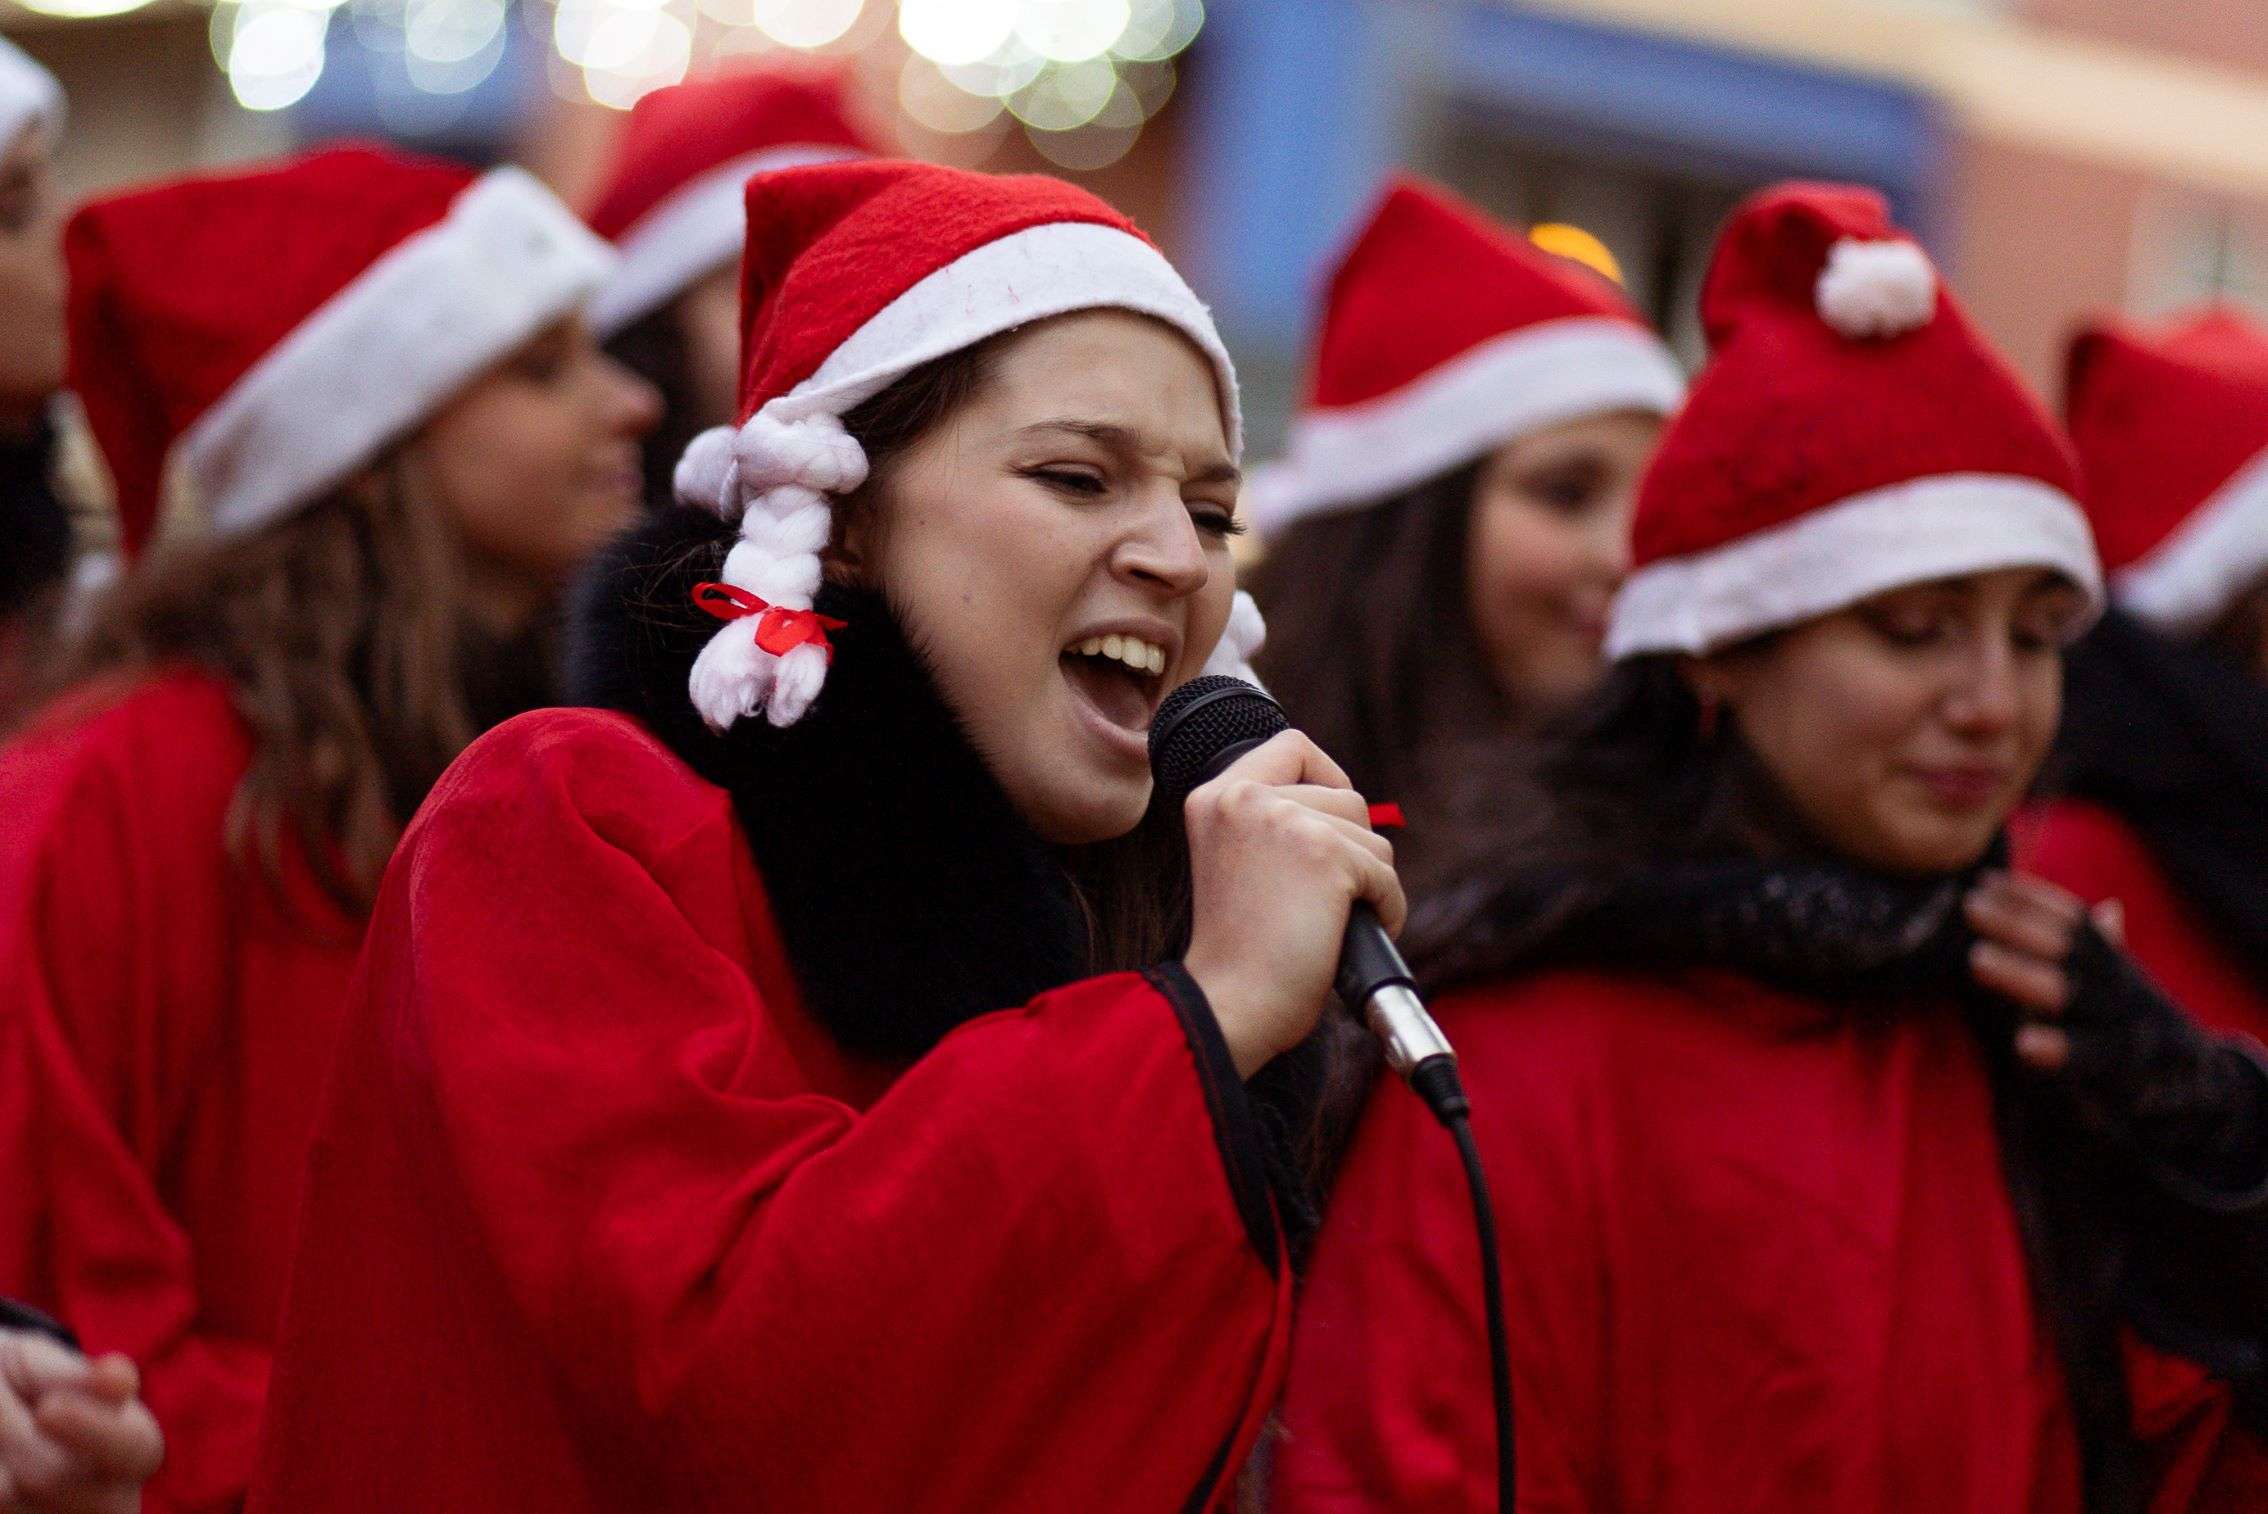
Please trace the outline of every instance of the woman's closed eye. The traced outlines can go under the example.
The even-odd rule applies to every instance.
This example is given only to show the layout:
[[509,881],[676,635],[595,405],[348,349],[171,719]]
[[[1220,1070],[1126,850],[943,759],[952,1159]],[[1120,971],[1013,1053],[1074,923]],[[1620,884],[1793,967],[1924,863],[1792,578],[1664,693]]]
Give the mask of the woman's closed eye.
[[1233,510],[1199,502],[1191,502],[1190,509],[1192,518],[1200,530],[1213,537],[1224,539],[1243,535],[1247,529],[1246,524],[1235,516]]
[[1065,465],[1045,465],[1022,470],[1024,475],[1060,492],[1082,498],[1098,498],[1108,492],[1109,480],[1093,467]]

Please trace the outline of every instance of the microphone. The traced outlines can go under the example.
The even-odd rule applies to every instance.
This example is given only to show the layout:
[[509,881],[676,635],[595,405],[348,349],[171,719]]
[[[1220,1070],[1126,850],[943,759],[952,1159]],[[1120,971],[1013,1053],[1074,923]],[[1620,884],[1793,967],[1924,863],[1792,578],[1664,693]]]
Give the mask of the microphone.
[[[1465,1102],[1455,1077],[1455,1053],[1419,998],[1410,971],[1369,902],[1357,901],[1351,911],[1333,986],[1338,996],[1382,1041],[1388,1063],[1445,1118]],[[1165,803],[1180,804],[1194,789],[1221,773],[1243,754],[1292,726],[1276,700],[1252,683],[1227,675],[1203,675],[1182,685],[1163,701],[1149,728],[1149,753],[1158,794]]]

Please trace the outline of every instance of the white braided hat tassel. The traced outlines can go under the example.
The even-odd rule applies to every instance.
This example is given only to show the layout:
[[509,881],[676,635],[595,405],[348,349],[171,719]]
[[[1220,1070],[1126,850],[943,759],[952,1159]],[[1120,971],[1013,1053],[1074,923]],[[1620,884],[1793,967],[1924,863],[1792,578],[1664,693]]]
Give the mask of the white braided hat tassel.
[[[809,612],[822,580],[822,559],[832,531],[832,497],[858,488],[867,476],[867,457],[832,414],[818,414],[789,423],[761,410],[740,427],[719,427],[703,433],[689,446],[673,477],[679,500],[714,510],[727,521],[738,519],[740,533],[723,566],[720,581],[780,610]],[[761,711],[774,727],[792,726],[807,713],[824,684],[830,651],[822,641],[807,641],[777,655],[758,645],[759,616],[730,619],[713,635],[694,663],[688,683],[692,701],[706,723],[719,732]]]
[[1221,636],[1202,669],[1203,675],[1222,674],[1235,677],[1264,688],[1250,661],[1265,643],[1266,627],[1261,613],[1250,592],[1240,589],[1235,593],[1229,618]]

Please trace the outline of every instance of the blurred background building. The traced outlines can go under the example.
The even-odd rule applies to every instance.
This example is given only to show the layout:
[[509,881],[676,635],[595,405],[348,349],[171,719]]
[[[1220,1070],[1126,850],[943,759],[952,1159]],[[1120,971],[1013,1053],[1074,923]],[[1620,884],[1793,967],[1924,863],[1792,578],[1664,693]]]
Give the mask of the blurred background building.
[[574,195],[587,183],[615,113],[651,87],[743,55],[801,51],[848,56],[875,118],[921,154],[993,168],[1041,167],[1079,177],[1142,218],[1192,270],[1250,370],[1255,440],[1269,445],[1296,379],[1301,332],[1317,272],[1385,174],[1400,165],[1438,176],[1513,219],[1556,225],[1559,244],[1612,264],[1690,355],[1699,349],[1691,309],[1703,254],[1723,213],[1751,186],[1791,174],[1863,180],[1884,189],[1949,269],[1991,333],[2052,393],[2063,337],[2081,315],[2110,308],[2151,314],[2213,297],[2268,304],[2268,13],[2254,0],[340,0],[2,0],[7,32],[63,76],[75,105],[63,176],[78,191],[332,136],[374,134],[478,161],[519,159]]

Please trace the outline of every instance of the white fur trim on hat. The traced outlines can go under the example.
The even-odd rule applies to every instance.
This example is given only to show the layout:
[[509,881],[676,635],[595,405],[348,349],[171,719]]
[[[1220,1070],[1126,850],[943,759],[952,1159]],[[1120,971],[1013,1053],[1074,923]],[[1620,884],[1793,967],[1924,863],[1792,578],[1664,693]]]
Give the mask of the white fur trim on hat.
[[2204,629],[2268,570],[2268,450],[2246,462],[2151,552],[2113,575],[2113,596],[2122,608],[2170,635],[2188,636]]
[[[726,559],[720,580],[783,609],[808,610],[818,587],[831,524],[829,497],[855,489],[865,476],[866,458],[839,418],[924,363],[1033,322],[1081,310],[1127,309],[1167,322],[1187,336],[1214,365],[1224,426],[1233,456],[1242,446],[1234,368],[1205,308],[1161,253],[1137,236],[1096,223],[1056,222],[1035,226],[980,246],[923,278],[860,326],[796,389],[767,403],[741,428],[704,434],[689,447],[675,478],[680,499],[740,521],[741,537]],[[688,690],[703,720],[718,731],[761,710],[774,726],[791,726],[806,712],[825,681],[826,649],[807,642],[778,657],[756,645],[756,620],[727,621],[696,660]]]
[[2057,571],[2086,593],[2096,609],[2102,604],[2101,574],[2091,531],[2080,506],[2060,490],[2034,479],[2007,475],[1949,474],[1917,479],[1854,496],[1715,549],[1651,563],[1626,580],[1614,602],[1605,650],[1610,659],[1660,652],[1701,654],[1847,608],[1878,593],[1939,579],[2033,565]]
[[607,274],[614,254],[541,184],[519,169],[492,170],[460,193],[442,220],[409,237],[376,260],[259,359],[182,436],[172,452],[216,532],[251,530],[322,493],[368,462],[491,364],[587,299]]
[[1833,245],[1816,285],[1816,305],[1823,320],[1838,333],[1851,340],[1884,339],[1927,325],[1936,312],[1938,275],[1923,248],[1905,239],[1865,240],[1846,238]]
[[1262,536],[1272,535],[1300,518],[1366,506],[1472,460],[1510,440],[1570,420],[1627,408],[1666,416],[1683,402],[1685,376],[1668,349],[1650,332],[1630,321],[1584,315],[1543,322],[1491,338],[1399,390],[1360,405],[1301,414],[1292,424],[1283,461],[1257,471],[1245,494],[1245,506]]
[[717,269],[737,263],[745,244],[744,185],[756,174],[859,156],[849,148],[801,144],[772,147],[746,154],[697,176],[664,197],[627,229],[617,244],[620,257],[616,270],[592,301],[589,318],[594,331],[605,340],[674,298]]
[[1238,589],[1234,595],[1230,615],[1222,634],[1201,670],[1204,675],[1228,675],[1264,688],[1251,663],[1264,644],[1266,636],[1265,622],[1255,600],[1246,590]]
[[61,129],[66,104],[60,85],[53,74],[15,44],[0,37],[0,151],[13,146],[20,134],[34,125],[45,125],[51,132]]

